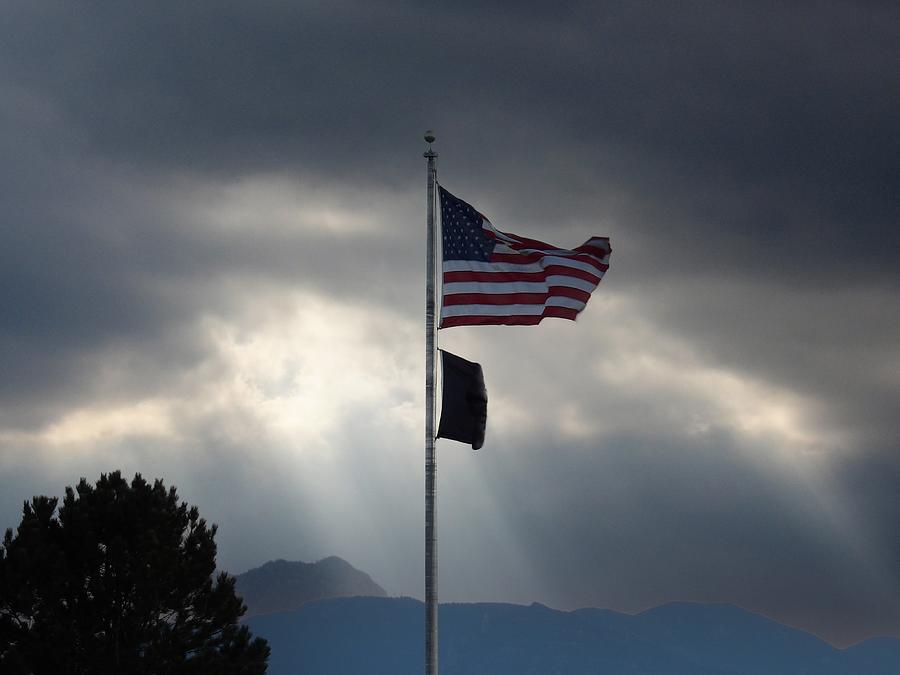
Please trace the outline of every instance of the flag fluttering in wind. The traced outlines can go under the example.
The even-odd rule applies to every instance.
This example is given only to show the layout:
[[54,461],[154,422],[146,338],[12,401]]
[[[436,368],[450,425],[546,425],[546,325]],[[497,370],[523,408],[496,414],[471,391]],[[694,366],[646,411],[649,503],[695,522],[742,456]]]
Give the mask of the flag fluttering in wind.
[[462,358],[444,350],[440,350],[442,365],[442,405],[440,421],[437,437],[446,438],[470,444],[475,451],[482,447],[485,436],[487,416],[487,394],[481,365]]
[[546,243],[499,231],[472,206],[439,187],[442,225],[443,283],[440,329],[463,325],[536,325],[546,316],[574,320],[583,309],[608,268],[611,249],[608,237],[594,237],[573,250],[561,249]]

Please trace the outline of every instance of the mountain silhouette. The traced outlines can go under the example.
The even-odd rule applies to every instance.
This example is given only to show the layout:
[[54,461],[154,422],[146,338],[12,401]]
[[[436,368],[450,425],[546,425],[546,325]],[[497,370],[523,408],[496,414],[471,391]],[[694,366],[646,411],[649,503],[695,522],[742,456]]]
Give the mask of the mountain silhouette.
[[331,556],[313,563],[298,561],[274,560],[236,576],[236,591],[248,608],[245,619],[257,615],[296,609],[309,602],[326,598],[353,596],[386,596],[384,589],[372,580],[369,575],[357,569],[339,557]]
[[[439,614],[440,642],[439,662],[442,675],[639,675],[895,675],[900,672],[900,640],[878,637],[842,651],[807,633],[728,604],[672,603],[633,615],[598,609],[562,612],[537,604],[528,606],[494,603],[441,605]],[[268,672],[272,675],[300,673],[307,675],[420,675],[423,665],[424,608],[421,602],[407,598],[351,597],[310,602],[296,610],[251,618],[248,622],[254,634],[267,638],[272,650]]]

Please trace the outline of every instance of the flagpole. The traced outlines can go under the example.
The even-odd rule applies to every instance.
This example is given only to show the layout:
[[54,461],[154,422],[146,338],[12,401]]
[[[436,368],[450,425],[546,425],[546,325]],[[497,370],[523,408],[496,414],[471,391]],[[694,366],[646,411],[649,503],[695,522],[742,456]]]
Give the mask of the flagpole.
[[433,132],[427,131],[423,137],[429,146],[423,156],[427,159],[427,241],[426,264],[426,307],[425,322],[426,336],[425,397],[426,401],[425,424],[425,675],[438,675],[438,609],[437,586],[436,495],[436,457],[434,428],[435,408],[435,232],[434,216],[435,196],[435,161],[437,154],[432,149],[431,144],[435,139]]

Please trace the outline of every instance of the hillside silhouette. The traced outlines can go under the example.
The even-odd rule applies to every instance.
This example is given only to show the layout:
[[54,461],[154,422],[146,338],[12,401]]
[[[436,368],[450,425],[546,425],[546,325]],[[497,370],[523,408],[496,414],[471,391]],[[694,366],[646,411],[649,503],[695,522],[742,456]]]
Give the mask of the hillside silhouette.
[[236,591],[248,608],[245,618],[257,615],[294,610],[309,602],[328,598],[352,596],[369,596],[382,597],[386,596],[385,590],[371,579],[369,575],[357,569],[339,557],[333,556],[311,563],[299,561],[274,560],[236,576]]
[[[599,609],[564,612],[537,605],[486,604],[449,604],[440,606],[440,667],[442,675],[612,675],[624,674],[679,675],[895,675],[900,672],[900,640],[884,638],[869,640],[848,649],[839,649],[808,633],[727,604],[672,603],[634,615]],[[334,598],[307,604],[293,611],[254,617],[248,622],[253,632],[266,638],[271,646],[269,675],[284,675],[301,672],[307,675],[421,674],[423,658],[424,604],[411,598]]]

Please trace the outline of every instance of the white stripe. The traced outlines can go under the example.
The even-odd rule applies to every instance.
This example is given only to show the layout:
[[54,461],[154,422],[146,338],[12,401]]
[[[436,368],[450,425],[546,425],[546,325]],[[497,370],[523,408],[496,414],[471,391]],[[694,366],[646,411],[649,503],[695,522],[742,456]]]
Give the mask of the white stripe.
[[486,230],[492,233],[499,239],[509,242],[518,242],[518,240],[496,229],[492,224],[487,218],[483,218],[482,227],[483,230]]
[[476,304],[444,306],[441,311],[441,318],[472,315],[483,316],[541,315],[546,307],[561,307],[573,309],[579,312],[584,309],[586,303],[571,298],[555,296],[550,298],[543,304],[526,304],[496,305]]
[[442,267],[444,272],[468,271],[479,272],[510,272],[519,273],[542,272],[547,265],[558,265],[586,271],[601,279],[605,272],[598,269],[594,266],[580,261],[552,256],[547,256],[538,262],[526,263],[521,264],[515,263],[462,260],[443,260]]
[[498,283],[484,282],[451,282],[443,284],[443,294],[448,295],[464,293],[502,294],[507,293],[545,293],[549,290],[548,285],[542,282],[502,282]]
[[560,275],[549,275],[546,279],[547,286],[561,286],[575,288],[591,293],[597,286],[597,284],[580,278]]
[[493,250],[494,253],[503,254],[517,254],[520,252],[511,248],[504,244],[500,243],[495,243]]
[[495,263],[483,261],[455,260],[443,260],[443,272],[465,271],[484,272],[513,272],[517,273],[540,272],[544,270],[539,262],[519,264],[515,263]]
[[545,307],[543,304],[529,304],[527,305],[466,305],[446,306],[442,308],[441,314],[442,318],[458,316],[477,315],[490,315],[501,316],[524,315],[541,315]]
[[586,255],[591,255],[586,253],[574,250],[558,249],[522,249],[521,252],[540,252],[548,254],[569,256]]
[[443,294],[448,295],[464,293],[480,293],[493,294],[516,293],[544,293],[549,292],[551,286],[556,287],[565,287],[577,289],[590,293],[596,288],[597,284],[578,278],[559,275],[552,275],[547,277],[546,283],[540,282],[523,282],[519,281],[511,282],[449,282],[443,284]]

